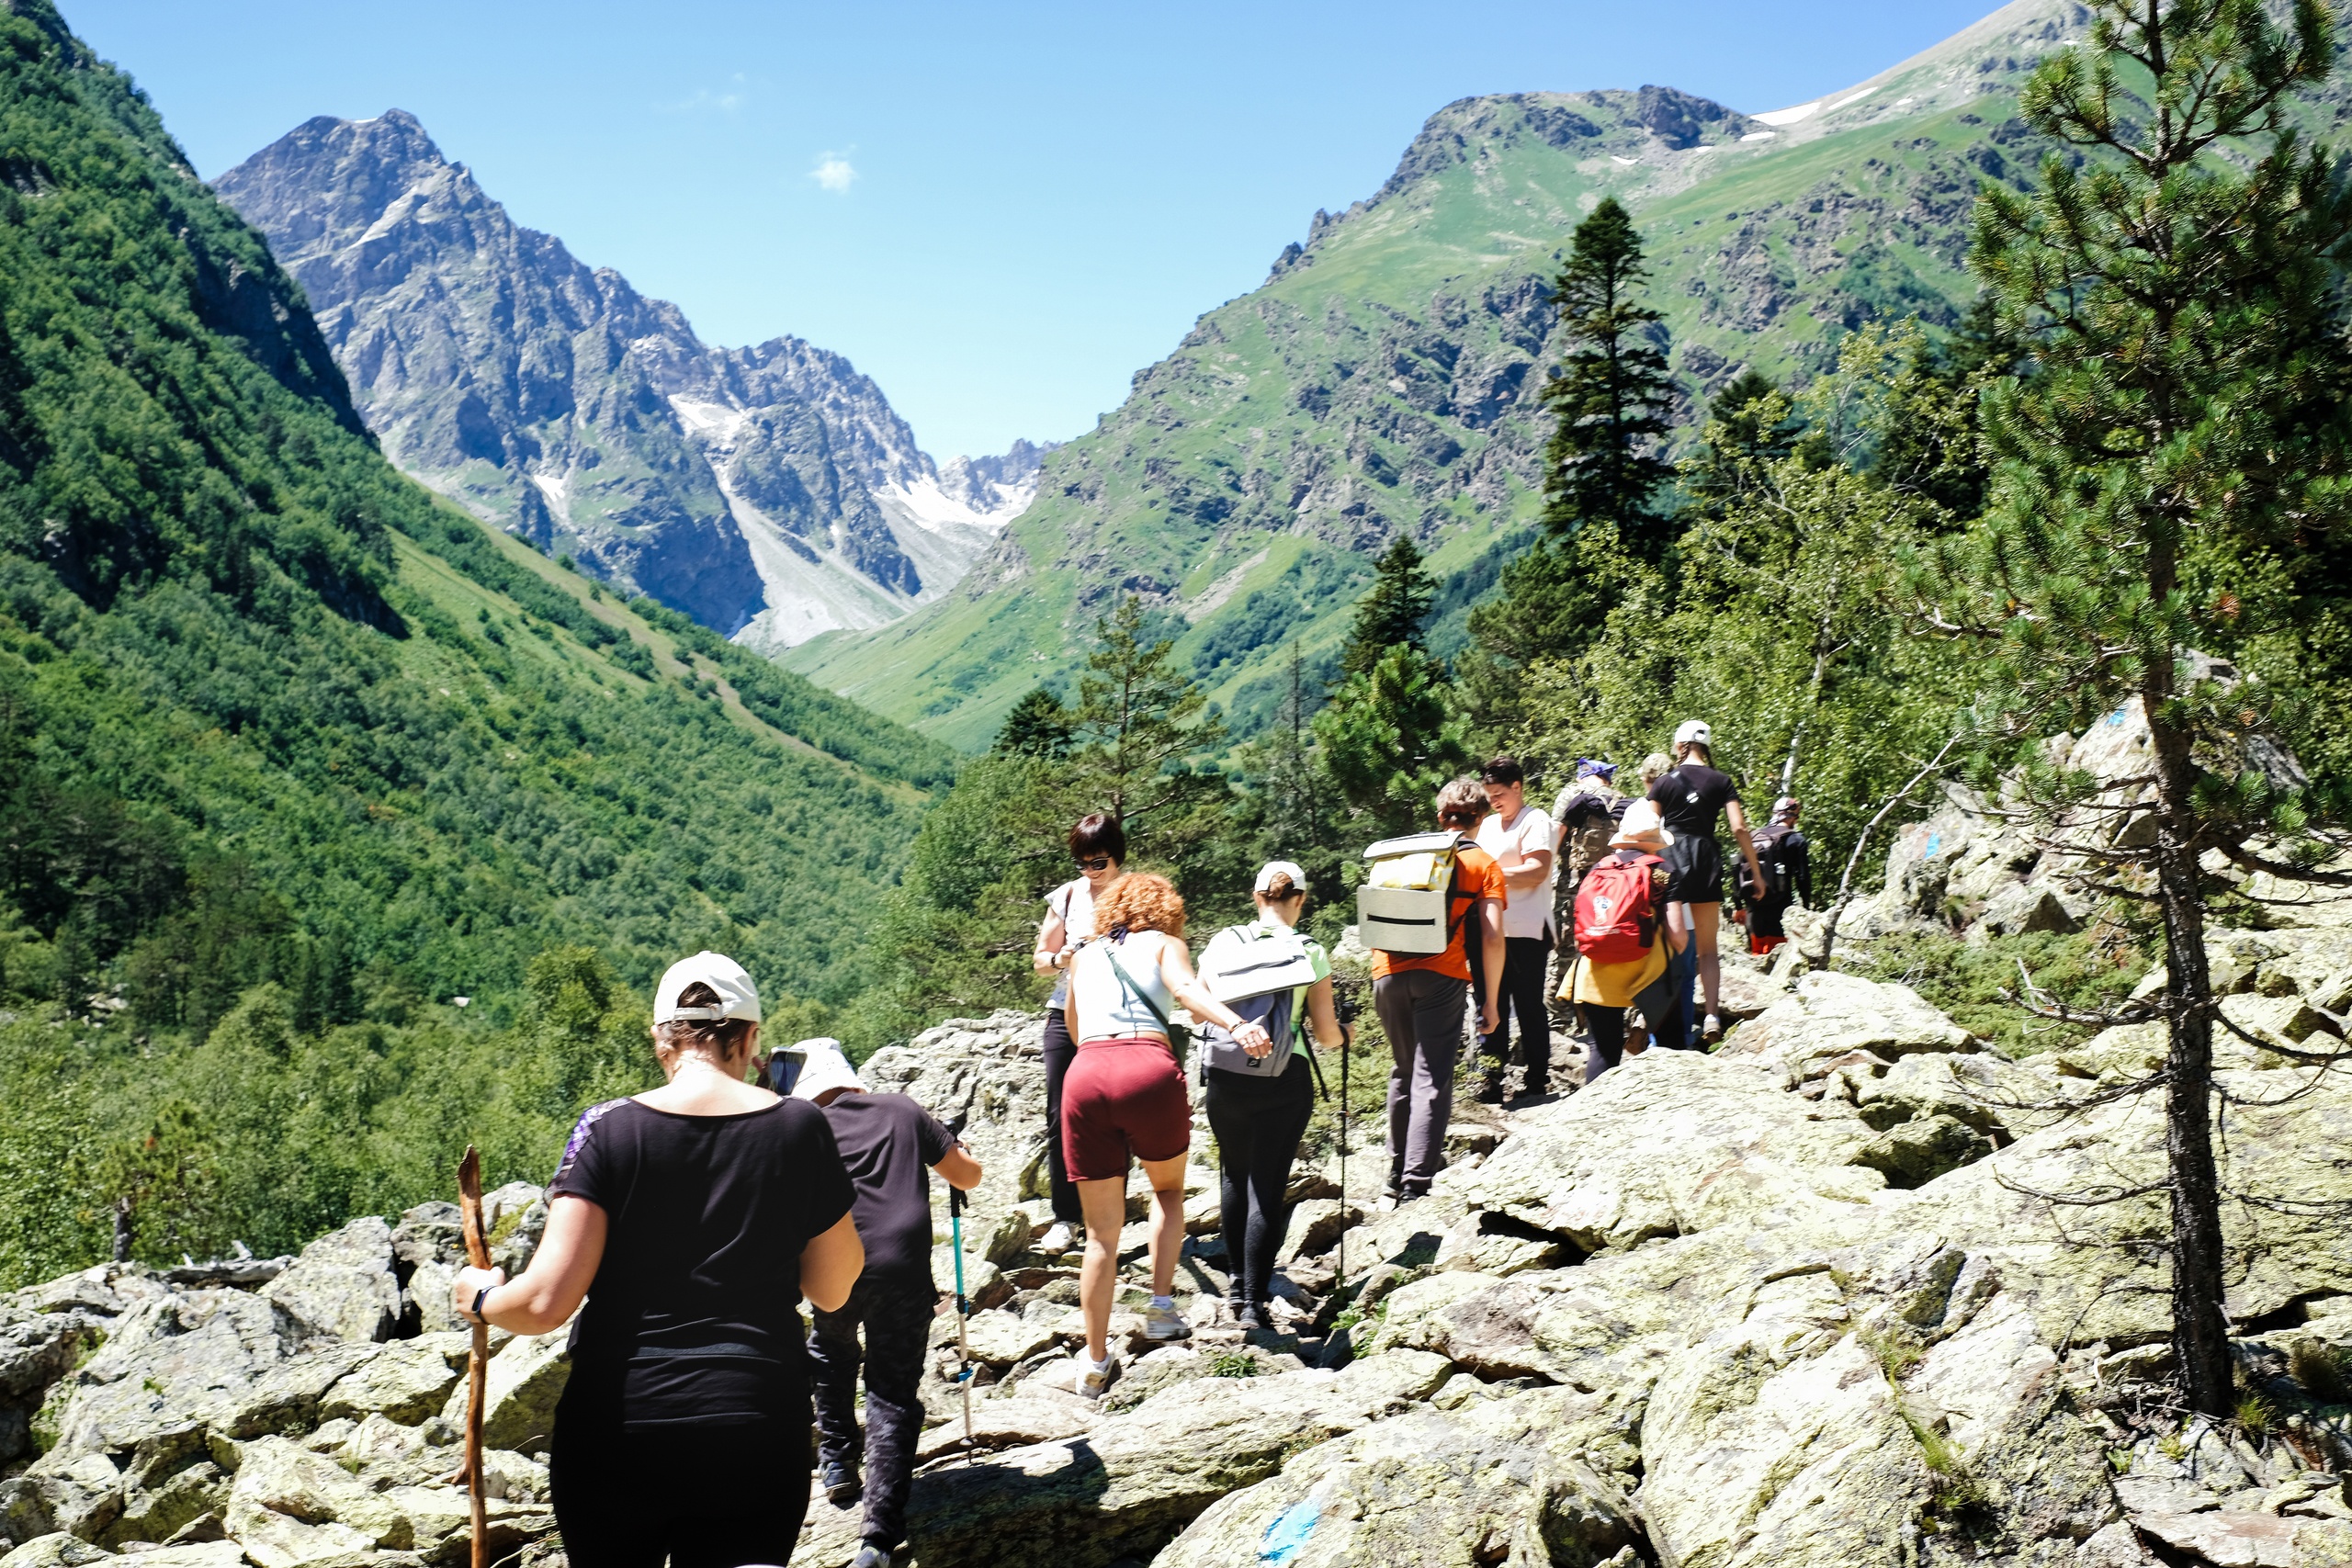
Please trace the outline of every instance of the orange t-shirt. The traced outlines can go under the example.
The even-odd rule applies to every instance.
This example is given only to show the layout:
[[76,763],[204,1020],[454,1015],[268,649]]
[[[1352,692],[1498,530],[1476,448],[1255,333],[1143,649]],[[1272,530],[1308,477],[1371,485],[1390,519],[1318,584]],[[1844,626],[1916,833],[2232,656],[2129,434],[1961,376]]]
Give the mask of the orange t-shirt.
[[1449,925],[1453,928],[1449,944],[1442,953],[1421,955],[1393,955],[1382,950],[1374,950],[1372,972],[1375,978],[1408,970],[1427,969],[1466,981],[1472,977],[1465,945],[1479,925],[1477,901],[1506,902],[1507,889],[1503,874],[1497,861],[1482,850],[1471,847],[1457,851],[1454,897],[1449,900]]

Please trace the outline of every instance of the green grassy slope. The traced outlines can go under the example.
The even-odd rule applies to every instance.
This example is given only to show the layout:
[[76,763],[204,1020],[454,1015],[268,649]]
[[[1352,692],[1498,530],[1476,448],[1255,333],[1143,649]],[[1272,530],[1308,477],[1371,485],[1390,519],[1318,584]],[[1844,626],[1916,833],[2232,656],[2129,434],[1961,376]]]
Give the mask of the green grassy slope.
[[1049,460],[1040,498],[956,593],[903,621],[866,634],[831,634],[786,655],[787,666],[958,747],[982,746],[1011,703],[1041,680],[1064,684],[1098,615],[1119,592],[1141,592],[1243,732],[1272,713],[1291,638],[1313,658],[1335,649],[1373,555],[1400,527],[1417,533],[1449,584],[1437,639],[1456,639],[1465,608],[1529,536],[1544,424],[1534,393],[1559,350],[1545,288],[1571,228],[1606,193],[1628,202],[1645,225],[1678,369],[1694,398],[1749,365],[1775,376],[1805,374],[1856,324],[1918,313],[1945,321],[1973,291],[1962,270],[1968,212],[1980,180],[2020,174],[2013,91],[2038,54],[2064,36],[2057,0],[2027,0],[1799,120],[1774,128],[1670,93],[1531,94],[1462,101],[1433,117],[1379,196],[1317,226],[1302,254],[1286,254],[1264,287],[1206,314],[1171,356],[1140,374],[1129,401]]
[[516,996],[530,955],[561,941],[600,947],[633,986],[698,944],[735,950],[771,991],[840,1001],[859,988],[856,949],[932,791],[952,776],[951,754],[642,599],[620,604],[585,580],[427,496],[376,454],[297,291],[254,233],[206,191],[129,81],[92,58],[43,0],[0,0],[0,1008],[46,1001],[164,1040],[200,1033],[250,985],[277,980],[298,997],[304,1029],[405,1010],[401,998],[473,996],[494,1017]]

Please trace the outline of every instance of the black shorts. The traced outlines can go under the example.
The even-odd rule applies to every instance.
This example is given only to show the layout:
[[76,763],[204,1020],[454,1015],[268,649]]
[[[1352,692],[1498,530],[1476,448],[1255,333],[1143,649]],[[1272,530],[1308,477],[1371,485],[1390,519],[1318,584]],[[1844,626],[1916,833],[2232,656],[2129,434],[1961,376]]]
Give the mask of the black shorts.
[[1724,897],[1724,869],[1721,851],[1712,835],[1678,834],[1668,847],[1664,857],[1673,875],[1667,896],[1668,901],[1693,904],[1721,904]]

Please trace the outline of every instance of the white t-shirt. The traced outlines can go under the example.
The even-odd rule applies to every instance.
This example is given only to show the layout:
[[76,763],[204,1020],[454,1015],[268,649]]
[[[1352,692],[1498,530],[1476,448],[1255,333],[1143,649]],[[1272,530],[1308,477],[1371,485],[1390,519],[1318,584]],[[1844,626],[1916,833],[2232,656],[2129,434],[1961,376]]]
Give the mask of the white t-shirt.
[[[1094,897],[1091,883],[1081,875],[1057,887],[1044,900],[1052,913],[1061,918],[1065,927],[1064,945],[1072,945],[1095,935],[1093,926]],[[1049,1004],[1057,1008],[1066,1000],[1068,993],[1068,974],[1066,970],[1057,979]]]
[[[1491,813],[1481,821],[1475,836],[1478,846],[1495,858],[1506,874],[1523,868],[1521,862],[1533,852],[1550,853],[1554,848],[1554,819],[1540,807],[1526,804],[1507,827],[1498,814]],[[1557,861],[1555,856],[1543,886],[1532,889],[1510,888],[1503,922],[1506,938],[1542,938],[1551,919]]]

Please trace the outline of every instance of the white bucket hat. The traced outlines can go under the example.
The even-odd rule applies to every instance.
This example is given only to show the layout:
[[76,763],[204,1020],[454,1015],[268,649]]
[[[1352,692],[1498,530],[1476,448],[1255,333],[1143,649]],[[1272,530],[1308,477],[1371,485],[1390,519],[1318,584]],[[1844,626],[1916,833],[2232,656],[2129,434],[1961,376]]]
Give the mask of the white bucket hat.
[[[707,950],[670,965],[657,987],[652,1021],[657,1024],[676,1021],[711,1022],[728,1019],[758,1023],[763,1016],[755,986],[746,972],[729,957]],[[720,998],[718,1006],[679,1006],[680,994],[696,983],[706,985]]]
[[1673,844],[1674,836],[1663,827],[1659,811],[1656,804],[1646,799],[1634,801],[1626,807],[1617,831],[1608,845],[1612,849],[1628,848],[1657,852]]
[[[832,1090],[845,1089],[863,1090],[866,1089],[837,1040],[828,1037],[817,1037],[802,1041],[784,1052],[789,1080],[788,1094],[793,1098],[814,1100]],[[797,1071],[790,1065],[797,1060]]]

